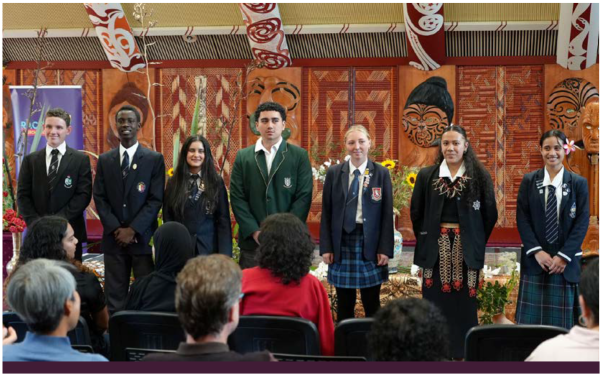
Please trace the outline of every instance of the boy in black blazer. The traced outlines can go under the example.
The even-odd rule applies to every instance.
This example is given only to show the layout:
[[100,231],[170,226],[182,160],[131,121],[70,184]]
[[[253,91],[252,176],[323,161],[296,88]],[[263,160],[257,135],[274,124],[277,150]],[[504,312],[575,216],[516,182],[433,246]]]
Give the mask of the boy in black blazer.
[[137,133],[141,127],[139,111],[131,106],[124,106],[116,113],[116,121],[121,143],[119,147],[100,155],[93,191],[94,199],[104,229],[101,247],[104,253],[107,303],[111,315],[124,307],[129,287],[131,269],[136,279],[153,271],[152,251],[149,242],[157,226],[157,216],[162,205],[165,179],[165,168],[163,155],[143,147],[137,142]]
[[47,140],[46,148],[27,155],[24,159],[20,170],[18,182],[17,201],[19,211],[23,216],[28,227],[39,218],[48,215],[58,215],[67,219],[72,227],[78,242],[74,258],[81,261],[82,255],[82,243],[87,241],[87,236],[84,216],[84,212],[91,200],[92,192],[92,178],[89,157],[83,153],[67,146],[65,140],[72,130],[70,124],[71,116],[61,108],[53,108],[48,111],[45,117],[43,133]]

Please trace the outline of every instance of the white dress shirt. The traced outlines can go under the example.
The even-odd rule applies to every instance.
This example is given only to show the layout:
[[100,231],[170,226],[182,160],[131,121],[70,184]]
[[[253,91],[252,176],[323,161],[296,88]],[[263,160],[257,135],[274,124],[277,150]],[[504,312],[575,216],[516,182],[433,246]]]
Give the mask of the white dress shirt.
[[452,176],[446,161],[445,158],[440,165],[439,173],[439,177],[445,177],[449,178],[453,183],[458,177],[462,177],[466,171],[465,165],[464,164],[464,160],[463,162],[454,176]]
[[[54,148],[53,148],[48,145],[46,145],[46,165],[47,175],[49,172],[49,170],[51,162],[52,157],[51,153]],[[60,164],[61,160],[64,155],[66,151],[66,142],[64,142],[56,148],[59,152],[57,156],[58,158],[57,171]]]
[[120,158],[119,165],[122,165],[124,152],[128,152],[129,158],[130,167],[133,160],[134,155],[136,152],[140,142],[136,142],[134,145],[129,148],[125,148],[121,143],[119,147]]
[[281,137],[279,141],[275,144],[272,146],[270,150],[267,150],[264,146],[262,142],[262,138],[259,138],[256,144],[255,151],[255,153],[260,151],[264,151],[266,160],[267,168],[267,172],[270,174],[271,167],[277,152],[282,142],[283,138]]
[[349,161],[350,172],[349,175],[349,190],[351,185],[354,178],[354,170],[358,169],[360,173],[359,180],[359,189],[357,197],[358,199],[356,221],[357,224],[363,224],[362,207],[362,199],[363,187],[365,176],[365,172],[367,165],[368,159],[363,163],[358,168],[353,165],[351,161]]

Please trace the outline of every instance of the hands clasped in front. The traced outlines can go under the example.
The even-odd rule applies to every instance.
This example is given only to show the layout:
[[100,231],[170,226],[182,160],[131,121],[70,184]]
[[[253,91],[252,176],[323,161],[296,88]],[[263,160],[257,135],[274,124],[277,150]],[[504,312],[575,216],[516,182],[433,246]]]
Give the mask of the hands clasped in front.
[[535,255],[536,260],[541,267],[545,271],[550,273],[548,274],[562,274],[567,264],[567,262],[558,255],[551,257],[547,252],[543,251],[538,251]]

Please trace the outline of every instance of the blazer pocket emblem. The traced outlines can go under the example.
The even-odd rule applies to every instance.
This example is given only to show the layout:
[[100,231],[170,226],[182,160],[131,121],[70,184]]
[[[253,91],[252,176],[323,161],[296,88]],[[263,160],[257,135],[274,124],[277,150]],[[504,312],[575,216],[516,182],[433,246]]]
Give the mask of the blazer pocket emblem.
[[145,191],[146,187],[145,183],[143,182],[139,182],[137,186],[137,188],[138,192],[143,193]]
[[284,179],[284,183],[283,187],[286,188],[292,188],[291,177],[285,177]]
[[72,179],[70,175],[67,175],[64,182],[64,187],[68,189],[72,187],[73,183]]
[[372,194],[371,199],[374,201],[381,201],[382,198],[381,189],[380,187],[373,187],[372,190]]
[[479,200],[477,200],[473,202],[473,209],[476,210],[480,210],[481,205]]
[[577,218],[576,217],[576,203],[574,202],[570,210],[570,217],[573,219]]

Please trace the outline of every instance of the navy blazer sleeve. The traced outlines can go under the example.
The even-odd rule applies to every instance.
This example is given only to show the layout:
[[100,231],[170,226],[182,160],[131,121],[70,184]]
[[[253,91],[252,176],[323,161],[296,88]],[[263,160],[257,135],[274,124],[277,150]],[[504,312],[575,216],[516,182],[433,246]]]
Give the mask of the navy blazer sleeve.
[[109,161],[106,155],[101,155],[97,164],[97,169],[96,176],[93,187],[93,195],[95,204],[105,233],[110,234],[120,227],[120,222],[117,216],[113,212],[108,198],[107,189],[108,187],[106,179],[106,172],[105,170],[107,161]]
[[[581,246],[586,236],[589,224],[589,194],[587,182],[584,178],[576,178],[574,184],[576,196],[576,217],[569,235],[565,239],[564,245],[558,253],[564,259],[570,263],[575,257],[576,253],[581,252]],[[571,207],[567,207],[568,210]]]
[[83,156],[79,165],[78,174],[78,184],[75,186],[76,190],[73,196],[68,203],[58,214],[64,216],[66,219],[71,221],[81,216],[91,201],[92,195],[92,185],[91,164],[88,156],[82,153],[81,156]]
[[216,232],[218,243],[218,253],[232,257],[232,242],[231,221],[227,190],[224,182],[221,178],[219,189],[219,204],[215,212],[216,226]]
[[329,168],[327,171],[323,188],[322,197],[322,208],[320,228],[320,234],[319,247],[320,255],[327,253],[333,253],[334,251],[332,241],[332,219],[331,204],[333,180],[334,176],[333,168]]
[[138,234],[142,235],[150,228],[152,224],[157,218],[158,213],[162,205],[163,201],[165,182],[165,169],[164,158],[162,154],[158,154],[157,158],[154,162],[154,165],[152,171],[149,193],[143,207],[139,210],[137,215],[131,222],[130,226]]
[[521,183],[518,194],[517,203],[517,225],[520,237],[523,244],[525,253],[527,256],[531,256],[543,249],[535,234],[533,223],[533,219],[529,200],[532,189],[531,185],[533,182],[533,174],[531,175],[525,175]]
[[494,186],[492,180],[491,176],[487,170],[485,172],[488,183],[484,184],[487,186],[487,191],[481,191],[483,203],[482,208],[482,215],[485,233],[485,242],[487,243],[490,237],[498,218],[498,214],[495,196]]
[[394,221],[393,216],[393,191],[390,174],[388,169],[384,167],[379,168],[383,172],[382,205],[382,209],[380,225],[380,231],[379,246],[377,252],[379,254],[384,254],[390,258],[393,258],[394,244],[394,229],[393,225]]

